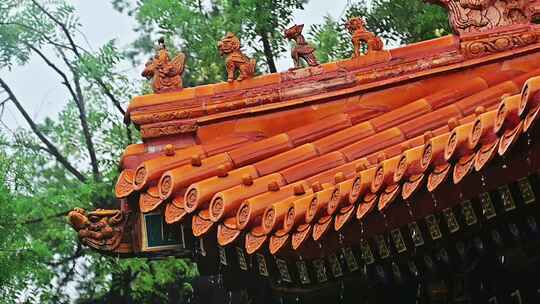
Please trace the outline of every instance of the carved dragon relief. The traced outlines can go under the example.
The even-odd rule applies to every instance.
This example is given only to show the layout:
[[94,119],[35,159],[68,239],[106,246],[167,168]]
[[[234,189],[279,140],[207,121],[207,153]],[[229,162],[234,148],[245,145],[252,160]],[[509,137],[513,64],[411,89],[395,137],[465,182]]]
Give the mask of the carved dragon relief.
[[450,24],[455,33],[460,34],[481,32],[493,29],[499,27],[521,24],[528,24],[531,20],[533,13],[531,3],[537,0],[425,0],[428,2],[440,5],[448,9]]
[[83,209],[79,208],[75,208],[73,211],[69,212],[67,218],[72,227],[78,232],[78,235],[82,243],[97,250],[109,252],[114,251],[118,248],[122,240],[128,216],[120,210],[107,210],[99,209],[91,212],[87,212]]

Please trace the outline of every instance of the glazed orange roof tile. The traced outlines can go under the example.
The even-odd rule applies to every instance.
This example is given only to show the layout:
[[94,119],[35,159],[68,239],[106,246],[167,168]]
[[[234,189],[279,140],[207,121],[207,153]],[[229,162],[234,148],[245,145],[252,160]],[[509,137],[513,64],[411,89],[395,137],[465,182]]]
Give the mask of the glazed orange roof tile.
[[[121,160],[122,171],[116,185],[116,196],[123,201],[123,209],[142,214],[159,213],[168,224],[180,223],[197,238],[212,240],[220,246],[243,246],[248,254],[265,251],[278,255],[308,248],[324,238],[355,238],[361,231],[368,237],[407,223],[408,212],[397,217],[399,208],[416,208],[412,202],[427,196],[446,193],[474,174],[487,175],[495,159],[506,158],[515,143],[535,130],[540,110],[540,27],[530,22],[532,13],[527,20],[512,23],[506,19],[493,28],[454,28],[456,34],[388,50],[375,50],[350,59],[246,79],[135,97],[129,105],[126,119],[140,128],[143,144],[128,146]],[[424,210],[414,212],[419,217],[441,207],[433,206]],[[127,252],[135,253],[142,250],[134,245]],[[472,187],[470,195],[480,192]]]

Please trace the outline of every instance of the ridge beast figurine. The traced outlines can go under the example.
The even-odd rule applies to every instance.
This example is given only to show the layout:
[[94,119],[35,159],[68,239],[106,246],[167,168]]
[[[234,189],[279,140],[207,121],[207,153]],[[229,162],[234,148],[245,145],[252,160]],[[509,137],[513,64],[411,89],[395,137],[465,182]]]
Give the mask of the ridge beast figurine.
[[152,80],[152,88],[155,93],[162,93],[182,89],[182,77],[185,67],[185,54],[180,53],[171,60],[170,61],[169,53],[165,45],[164,37],[158,40],[158,48],[155,56],[146,63],[144,71],[142,72],[142,76]]
[[450,24],[454,31],[459,34],[475,32],[480,32],[493,29],[493,28],[519,24],[525,24],[529,23],[535,10],[531,0],[426,0],[429,2],[437,4],[447,8],[449,11],[449,18]]
[[76,208],[67,215],[68,221],[71,225],[78,233],[79,237],[84,244],[96,249],[106,251],[111,251],[117,248],[121,241],[126,219],[125,214],[119,210],[108,210],[98,209],[92,212],[86,212],[84,209]]
[[315,48],[309,45],[302,34],[302,32],[304,25],[303,24],[299,25],[295,25],[285,30],[284,37],[290,40],[294,40],[296,44],[291,51],[291,55],[294,62],[294,69],[302,68],[301,64],[300,59],[302,59],[310,66],[315,66],[319,65],[314,53]]
[[228,32],[221,40],[218,44],[218,48],[221,56],[225,56],[225,61],[226,65],[228,82],[233,82],[235,79],[235,73],[237,69],[239,71],[239,75],[235,80],[241,81],[253,77],[255,72],[256,63],[255,59],[251,59],[241,52],[240,47],[241,47],[239,38],[233,33]]
[[382,39],[373,33],[368,31],[365,27],[365,22],[362,18],[354,17],[349,20],[346,24],[347,30],[351,33],[352,37],[352,41],[354,49],[353,58],[359,57],[362,53],[361,51],[362,43],[366,43],[365,44],[367,48],[366,53],[367,54],[374,51],[381,51],[384,46]]

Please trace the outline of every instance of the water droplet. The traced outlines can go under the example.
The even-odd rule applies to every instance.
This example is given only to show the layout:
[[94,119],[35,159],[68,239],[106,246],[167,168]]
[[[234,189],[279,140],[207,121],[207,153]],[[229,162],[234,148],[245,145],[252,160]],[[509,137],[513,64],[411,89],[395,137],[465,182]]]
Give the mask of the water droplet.
[[438,206],[438,201],[434,193],[432,191],[431,193],[431,197],[435,208],[439,207]]
[[485,188],[486,186],[486,178],[484,174],[482,174],[480,175],[482,188]]

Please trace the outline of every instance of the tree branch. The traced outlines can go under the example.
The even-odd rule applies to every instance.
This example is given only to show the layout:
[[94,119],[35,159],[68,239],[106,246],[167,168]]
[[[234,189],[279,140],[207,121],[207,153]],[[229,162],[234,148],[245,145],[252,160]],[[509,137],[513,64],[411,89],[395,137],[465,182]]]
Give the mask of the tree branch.
[[75,89],[75,95],[74,100],[79,112],[79,118],[84,137],[87,150],[90,157],[93,176],[95,181],[101,181],[101,176],[99,170],[99,166],[90,130],[88,125],[86,112],[85,105],[85,101],[80,82],[80,78],[79,73],[73,65],[68,59],[65,53],[61,49],[57,49],[59,52],[63,60],[70,70],[72,72]]
[[30,44],[26,43],[24,44],[33,51],[40,57],[41,57],[46,64],[48,66],[54,70],[62,79],[64,84],[67,88],[71,94],[72,98],[76,99],[77,97],[75,92],[72,87],[66,74],[59,68],[50,60],[37,48]]
[[13,103],[19,112],[24,118],[30,127],[33,132],[47,148],[53,157],[61,164],[72,174],[79,180],[84,183],[86,180],[85,176],[81,173],[69,162],[67,158],[63,156],[53,143],[40,131],[36,123],[35,123],[14,94],[10,87],[0,77],[0,85],[7,94],[9,98]]
[[113,104],[119,111],[122,115],[123,116],[125,116],[125,112],[122,107],[120,101],[114,96],[106,85],[102,80],[98,78],[94,78],[94,79],[99,86],[100,86],[104,94],[110,99]]
[[79,110],[79,117],[85,140],[87,149],[90,157],[93,175],[95,181],[100,181],[101,179],[97,157],[94,146],[90,129],[88,125],[84,97],[80,83],[80,78],[78,74],[74,74],[74,80],[76,92],[78,97],[75,101]]
[[43,32],[33,27],[29,26],[28,25],[16,22],[0,22],[0,25],[13,25],[21,27],[34,32],[38,34],[49,43],[54,46],[60,48],[68,49],[69,50],[73,50],[69,47],[60,43],[56,42],[51,39]]
[[33,4],[37,6],[45,15],[60,27],[62,31],[65,35],[69,42],[75,55],[79,58],[81,57],[80,53],[78,51],[78,47],[76,43],[74,41],[66,25],[55,17],[42,6],[35,0],[31,0]]

